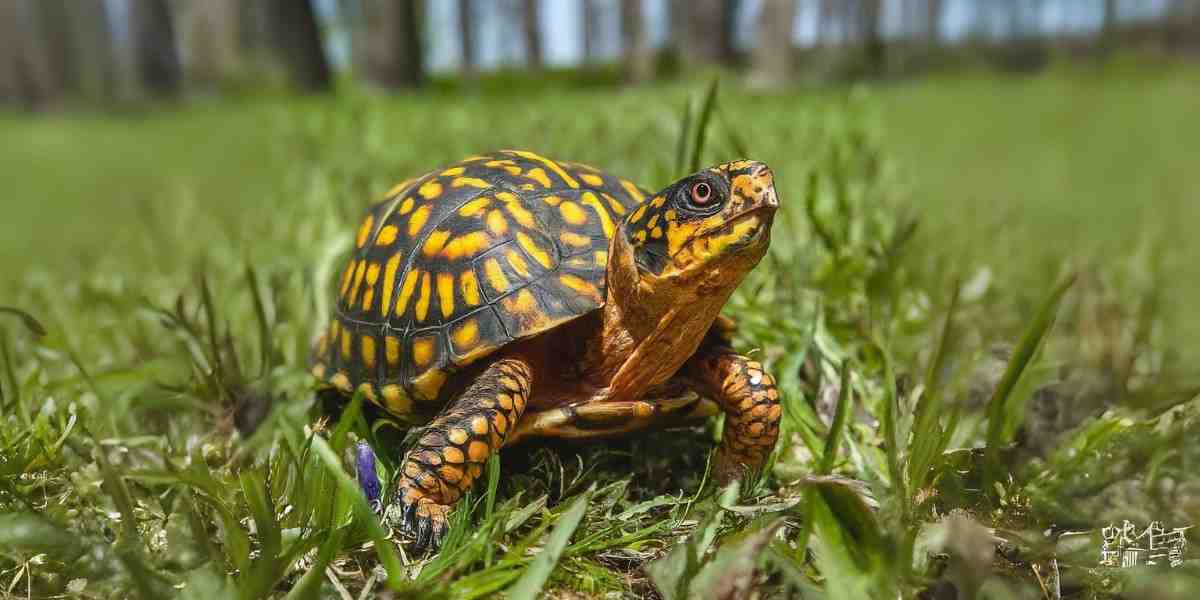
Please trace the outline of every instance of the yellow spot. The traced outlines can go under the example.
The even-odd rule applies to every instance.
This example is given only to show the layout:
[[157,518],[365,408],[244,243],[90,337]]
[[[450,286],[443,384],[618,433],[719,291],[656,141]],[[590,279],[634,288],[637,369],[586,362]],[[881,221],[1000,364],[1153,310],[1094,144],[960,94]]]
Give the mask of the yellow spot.
[[505,202],[515,202],[520,200],[516,195],[511,192],[507,191],[502,191],[495,193],[495,197]]
[[461,350],[468,350],[479,341],[479,328],[475,319],[468,319],[458,326],[452,334],[456,349]]
[[452,187],[457,188],[467,186],[473,187],[481,189],[486,189],[491,187],[490,183],[482,179],[469,177],[459,177],[452,180],[451,185]]
[[[447,437],[452,444],[459,445],[466,443],[470,436],[466,430],[462,428],[453,428],[447,433]],[[455,461],[446,461],[449,462],[462,462],[461,454],[459,460]]]
[[[472,441],[468,447],[468,457],[474,462],[482,462],[486,461],[490,453],[488,446],[484,442],[478,441]],[[486,427],[484,432],[486,434]]]
[[525,176],[541,184],[542,186],[547,188],[551,186],[551,182],[545,172],[542,168],[535,168],[528,171]]
[[597,214],[601,220],[603,232],[608,239],[612,238],[615,230],[615,226],[607,210],[597,197],[592,192],[584,192],[582,200],[583,204],[590,206]]
[[351,356],[352,346],[352,333],[347,329],[343,329],[340,341],[341,356],[343,361],[349,361]]
[[367,264],[365,260],[358,263],[355,273],[354,280],[349,296],[345,297],[348,303],[353,303],[354,299],[358,296],[358,292],[365,274],[365,269]]
[[431,361],[433,357],[435,338],[429,337],[415,339],[413,342],[412,351],[412,358],[417,365],[423,367],[427,366]]
[[[476,416],[471,420],[470,425],[472,432],[478,435],[483,435],[488,433],[489,427],[487,419],[482,416]],[[476,441],[471,443],[472,446],[478,444],[484,447],[486,453],[486,445],[482,442]]]
[[431,401],[436,399],[447,377],[446,373],[437,369],[433,369],[417,377],[413,380],[412,387],[419,399]]
[[507,231],[508,227],[508,223],[502,212],[494,209],[489,212],[487,218],[487,227],[495,236],[503,236]]
[[565,244],[570,246],[583,247],[589,246],[591,243],[591,239],[586,236],[570,231],[565,231],[560,236],[560,240]]
[[442,253],[442,255],[451,260],[458,260],[465,258],[473,257],[488,247],[491,241],[489,237],[486,233],[479,231],[475,231],[458,237],[448,243]]
[[629,220],[630,223],[636,223],[640,221],[644,216],[647,206],[643,205],[638,208],[635,211],[631,216]]
[[352,259],[347,266],[341,279],[341,283],[339,289],[339,297],[345,297],[352,279],[352,276],[356,266],[356,261]]
[[636,232],[634,238],[639,242],[645,242],[647,237],[647,232],[644,230],[640,230]]
[[401,204],[397,212],[400,215],[405,215],[412,211],[414,204],[414,199],[411,197],[407,197]]
[[657,213],[652,215],[650,219],[645,226],[648,228],[652,228],[657,226],[657,223],[660,217],[661,216]]
[[361,340],[362,360],[368,370],[374,370],[376,362],[376,352],[375,339],[369,335],[362,335]]
[[626,211],[625,207],[617,200],[612,196],[606,193],[601,193],[615,214],[620,215],[624,215]]
[[579,188],[579,183],[568,174],[555,162],[532,152],[524,151],[513,151],[516,155],[529,160],[537,161],[542,163],[557,175],[571,188]]
[[363,311],[370,311],[372,306],[375,290],[375,285],[378,280],[380,269],[378,264],[373,263],[368,266],[366,277],[367,286],[363,294],[362,307]]
[[536,222],[531,212],[529,211],[514,197],[514,201],[506,202],[505,206],[508,211],[521,226],[528,228],[535,228]]
[[523,232],[517,232],[517,238],[518,244],[532,257],[546,268],[548,269],[552,267],[551,257],[547,251],[539,246],[533,239]]
[[601,300],[599,292],[596,287],[587,281],[577,276],[569,274],[564,274],[559,276],[560,282],[568,288],[580,294],[585,295],[597,302]]
[[368,215],[359,228],[356,241],[356,247],[361,248],[365,245],[374,223],[374,219],[373,215]]
[[459,209],[459,215],[466,217],[471,217],[478,214],[490,204],[491,199],[487,196],[478,198],[477,198],[466,203]]
[[514,164],[512,160],[506,159],[500,159],[498,160],[490,160],[484,163],[484,166],[491,168],[499,167],[505,165],[509,165]]
[[395,225],[387,225],[381,229],[375,241],[375,246],[387,246],[393,243],[397,237],[398,229]]
[[412,409],[411,401],[400,386],[395,384],[383,386],[381,391],[385,406],[390,412],[398,415],[402,415],[410,413]]
[[400,356],[400,344],[399,339],[395,336],[386,336],[385,341],[385,351],[386,361],[389,366],[394,367],[398,365]]
[[418,190],[418,194],[424,199],[429,200],[436,198],[441,195],[443,188],[441,184],[436,180],[430,180],[423,184]]
[[490,258],[485,263],[485,275],[492,287],[499,293],[504,293],[509,289],[510,284],[499,264],[496,258]]
[[383,297],[380,310],[382,315],[386,316],[390,306],[395,285],[395,277],[400,263],[401,253],[397,252],[390,258],[386,264],[384,272],[384,280],[382,288]]
[[521,184],[520,189],[526,191],[532,191],[536,189],[535,185],[531,183]]
[[440,176],[452,177],[462,175],[465,171],[465,167],[457,167],[449,168],[441,172]]
[[415,180],[411,178],[402,181],[391,188],[389,190],[385,195],[385,197],[392,197],[398,195]]
[[334,387],[346,393],[352,393],[353,388],[346,373],[342,372],[338,372],[331,377],[329,381]]
[[557,206],[564,200],[560,197],[555,195],[549,195],[542,198],[546,203],[552,206]]
[[515,249],[507,250],[506,257],[507,261],[516,273],[526,279],[530,278],[530,273],[528,265]]
[[623,188],[639,203],[644,202],[645,198],[644,194],[638,189],[636,185],[631,182],[622,179],[620,182]]
[[581,174],[579,178],[589,185],[594,186],[603,186],[603,179],[599,176],[592,174]]
[[665,212],[664,217],[668,222],[676,221],[677,217],[677,213],[674,209],[670,209]]
[[520,176],[522,173],[520,167],[513,165],[506,165],[502,168],[513,176]]
[[508,299],[510,307],[516,312],[530,312],[536,310],[537,305],[534,297],[528,288],[520,290],[515,296]]
[[587,215],[579,205],[573,202],[565,201],[559,206],[559,210],[565,221],[573,225],[581,225],[587,222]]
[[600,266],[606,266],[607,264],[608,256],[606,251],[596,251],[594,254],[596,264]]
[[423,247],[423,254],[427,257],[431,257],[435,256],[442,250],[445,245],[447,240],[452,233],[447,230],[436,230],[428,237]]
[[419,269],[413,268],[406,274],[396,306],[395,311],[396,316],[402,316],[405,312],[409,301],[415,289],[420,273]]
[[477,306],[480,302],[480,293],[477,278],[475,272],[469,269],[460,275],[460,291],[464,301],[469,306]]
[[656,226],[651,231],[649,236],[653,239],[659,239],[662,237],[663,233],[661,228]]
[[439,301],[441,312],[444,318],[450,317],[454,311],[454,276],[449,273],[439,273],[437,276],[437,286]]
[[651,202],[651,206],[655,208],[661,208],[665,202],[665,198],[662,196],[656,196]]
[[335,344],[340,334],[341,326],[339,320],[333,319],[330,324],[328,336],[328,341]]
[[410,218],[408,229],[408,235],[413,238],[421,231],[429,216],[431,209],[429,205],[423,205],[414,212]]
[[431,297],[430,273],[423,273],[421,280],[421,291],[415,307],[415,316],[417,320],[423,322],[427,315]]

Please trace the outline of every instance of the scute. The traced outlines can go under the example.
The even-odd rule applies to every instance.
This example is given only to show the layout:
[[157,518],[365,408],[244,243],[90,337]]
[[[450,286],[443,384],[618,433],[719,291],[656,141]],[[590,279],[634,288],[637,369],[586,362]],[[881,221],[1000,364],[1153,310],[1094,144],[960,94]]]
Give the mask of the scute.
[[338,302],[332,322],[313,348],[313,374],[347,394],[366,383],[367,397],[393,412],[412,410],[429,413],[437,409],[440,389],[448,376],[513,341],[531,337],[601,307],[604,298],[607,252],[613,231],[647,194],[644,189],[585,165],[551,160],[528,151],[505,151],[467,159],[395,186],[383,201],[373,206],[355,233],[355,249],[337,284]]

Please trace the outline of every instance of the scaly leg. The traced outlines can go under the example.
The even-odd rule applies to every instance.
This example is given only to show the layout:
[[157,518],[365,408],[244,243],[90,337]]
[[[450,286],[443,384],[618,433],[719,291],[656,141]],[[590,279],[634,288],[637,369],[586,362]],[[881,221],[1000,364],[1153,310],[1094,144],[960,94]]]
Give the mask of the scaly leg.
[[720,406],[726,417],[721,445],[714,468],[716,480],[723,485],[740,478],[749,471],[756,471],[761,468],[777,441],[782,411],[779,394],[773,377],[764,371],[761,364],[735,352],[723,344],[701,349],[683,368],[684,375],[701,385]]
[[489,457],[500,448],[523,414],[531,387],[531,370],[527,362],[514,358],[504,358],[491,365],[433,421],[403,462],[400,471],[400,482],[391,508],[400,514],[388,516],[416,538],[416,549],[436,548],[447,531],[447,516],[452,505],[460,499],[481,474]]

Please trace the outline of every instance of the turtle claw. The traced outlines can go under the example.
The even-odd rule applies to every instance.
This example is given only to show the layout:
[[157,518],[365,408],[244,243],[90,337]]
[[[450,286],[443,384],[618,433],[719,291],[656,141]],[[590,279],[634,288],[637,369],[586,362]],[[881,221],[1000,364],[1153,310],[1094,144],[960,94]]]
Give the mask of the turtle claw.
[[398,514],[395,521],[402,533],[413,538],[412,547],[417,552],[428,550],[434,551],[438,548],[448,529],[446,517],[451,507],[437,503],[427,497],[419,497],[415,500],[410,500],[411,496],[403,495],[397,499]]

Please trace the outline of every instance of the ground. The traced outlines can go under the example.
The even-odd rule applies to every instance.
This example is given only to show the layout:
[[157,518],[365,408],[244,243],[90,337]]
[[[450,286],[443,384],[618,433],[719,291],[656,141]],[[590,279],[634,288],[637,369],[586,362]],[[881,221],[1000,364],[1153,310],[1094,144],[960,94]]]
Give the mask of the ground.
[[[0,312],[0,591],[19,596],[209,595],[335,597],[390,585],[417,596],[479,597],[504,589],[509,597],[713,597],[751,587],[761,596],[941,597],[948,585],[989,598],[1090,597],[1183,597],[1200,576],[1194,546],[1181,567],[1101,568],[1103,527],[1123,522],[1183,527],[1200,522],[1200,479],[1194,467],[1200,415],[1193,340],[1200,330],[1188,302],[1200,292],[1199,242],[1190,229],[1200,218],[1194,139],[1200,139],[1200,70],[1115,64],[1105,67],[1061,67],[1031,78],[961,75],[865,86],[758,95],[723,80],[716,113],[702,111],[705,81],[676,82],[634,90],[558,87],[457,97],[444,92],[384,97],[347,92],[335,98],[265,98],[168,106],[140,115],[0,116],[0,174],[7,185],[0,235],[0,306],[19,307],[38,321]],[[784,433],[766,478],[741,490],[714,491],[704,475],[717,426],[590,445],[525,444],[496,460],[438,557],[410,556],[391,543],[366,508],[347,462],[353,440],[371,438],[386,469],[394,468],[405,434],[382,424],[372,430],[353,405],[339,416],[320,420],[304,365],[308,343],[330,307],[330,285],[364,207],[402,178],[481,150],[516,146],[594,164],[655,188],[687,169],[698,123],[704,123],[703,164],[748,156],[772,165],[783,205],[769,253],[726,310],[742,324],[737,342],[776,373],[787,404]],[[971,551],[1001,538],[995,553]]]

